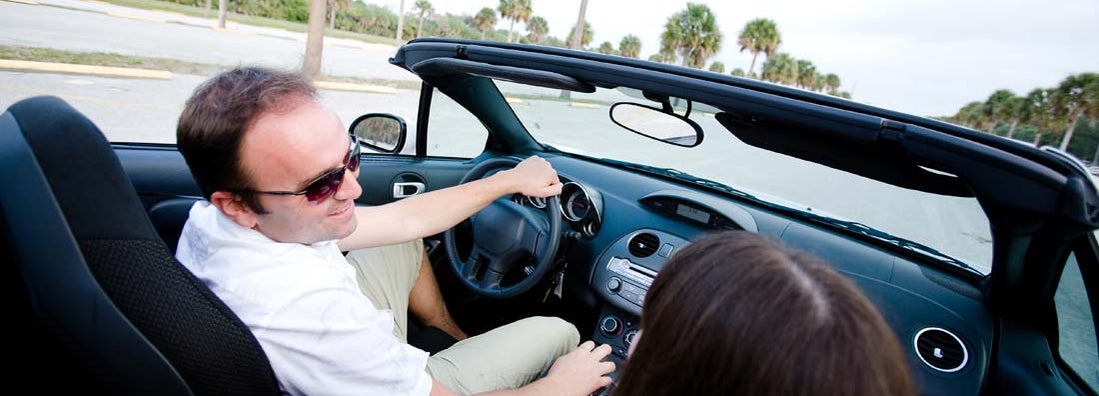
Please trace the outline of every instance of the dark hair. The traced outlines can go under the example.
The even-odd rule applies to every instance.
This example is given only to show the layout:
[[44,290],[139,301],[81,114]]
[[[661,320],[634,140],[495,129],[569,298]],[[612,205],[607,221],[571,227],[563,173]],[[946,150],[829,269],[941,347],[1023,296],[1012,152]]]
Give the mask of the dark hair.
[[[304,99],[316,99],[316,91],[311,82],[299,73],[287,72],[258,67],[239,67],[215,76],[198,87],[186,104],[177,125],[177,144],[205,198],[210,199],[211,194],[216,191],[238,192],[250,189],[250,178],[242,168],[240,158],[240,146],[245,133],[262,114],[287,111]],[[246,205],[258,213],[265,213],[253,194],[238,193]]]
[[642,335],[627,362],[614,393],[618,395],[910,395],[916,394],[897,338],[876,309],[851,281],[808,254],[788,249],[762,236],[741,230],[709,235],[680,250],[660,272],[646,296],[641,321]]

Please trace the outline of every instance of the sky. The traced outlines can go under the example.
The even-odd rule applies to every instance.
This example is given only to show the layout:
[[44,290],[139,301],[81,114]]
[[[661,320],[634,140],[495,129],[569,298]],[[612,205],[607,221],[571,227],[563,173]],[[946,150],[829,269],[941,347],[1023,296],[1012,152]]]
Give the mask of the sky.
[[[923,116],[951,115],[968,102],[985,99],[996,89],[1007,88],[1022,96],[1032,89],[1053,87],[1070,74],[1099,71],[1099,0],[848,0],[814,1],[803,0],[731,1],[698,0],[712,8],[723,36],[721,50],[711,61],[724,62],[727,72],[737,67],[748,70],[752,54],[740,51],[735,39],[748,21],[757,18],[774,19],[784,40],[779,49],[797,58],[811,60],[819,72],[839,74],[842,82],[841,90],[851,92],[855,101]],[[592,47],[609,40],[617,49],[620,39],[630,33],[642,38],[641,59],[658,51],[664,24],[671,15],[686,8],[687,1],[615,0],[589,0],[585,17],[595,31]],[[552,35],[564,39],[577,19],[581,0],[532,0],[533,15],[546,18]],[[431,0],[436,12],[471,16],[484,7],[496,8],[499,0]],[[363,0],[397,10],[401,0]],[[510,21],[501,20],[496,27],[507,30]],[[524,24],[516,23],[516,32],[526,33]],[[410,9],[415,0],[405,0],[405,9]],[[763,61],[761,55],[755,66],[757,73]]]

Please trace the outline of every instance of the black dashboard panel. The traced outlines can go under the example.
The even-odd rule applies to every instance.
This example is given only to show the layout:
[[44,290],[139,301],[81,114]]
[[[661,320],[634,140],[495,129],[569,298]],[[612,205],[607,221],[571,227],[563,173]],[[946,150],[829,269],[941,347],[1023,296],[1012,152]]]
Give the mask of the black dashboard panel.
[[[826,261],[853,280],[878,307],[904,347],[910,368],[923,394],[978,394],[988,373],[995,324],[977,285],[871,244],[783,216],[738,198],[697,190],[689,185],[588,160],[560,155],[546,155],[558,172],[584,187],[602,203],[592,212],[599,225],[595,232],[572,241],[563,253],[568,266],[564,288],[566,302],[593,315],[591,339],[614,346],[615,360],[621,362],[638,327],[646,280],[656,275],[673,253],[704,233],[739,227],[778,239],[788,245],[811,253]],[[144,147],[116,147],[116,152],[153,217],[185,218],[185,211],[199,194],[181,156],[172,148]],[[940,353],[936,343],[930,347],[916,342],[916,335],[938,333],[940,340],[956,340],[965,348],[957,370],[938,369],[925,362]],[[631,242],[644,233],[657,237],[634,244],[633,249],[644,249],[643,255],[631,250]],[[461,176],[455,164],[445,171]],[[921,358],[916,351],[922,347],[927,358]],[[678,205],[688,205],[692,210],[678,210]],[[618,278],[616,289],[611,278]]]
[[[550,158],[556,169],[577,181],[599,190],[603,198],[603,227],[593,238],[573,244],[565,254],[569,265],[568,298],[592,305],[591,310],[598,313],[592,336],[595,341],[611,344],[618,360],[625,357],[630,337],[639,327],[640,305],[635,303],[638,289],[645,289],[646,276],[659,272],[667,258],[658,253],[665,240],[677,249],[702,234],[729,228],[725,222],[713,220],[720,216],[742,228],[775,238],[790,246],[813,254],[832,265],[856,283],[879,309],[895,332],[906,353],[908,364],[922,394],[978,394],[988,372],[993,335],[993,318],[984,304],[979,287],[870,244],[776,214],[746,201],[694,189],[686,185],[620,168],[565,156]],[[656,235],[661,242],[655,253],[639,259],[630,252],[630,242],[642,233]],[[965,349],[957,351],[926,342],[926,336],[917,344],[916,335],[937,334],[948,340],[958,340]],[[959,354],[960,367],[945,370],[932,367],[926,360],[955,358],[954,353]],[[676,211],[679,204],[689,205],[694,210]],[[924,350],[922,359],[917,349]]]

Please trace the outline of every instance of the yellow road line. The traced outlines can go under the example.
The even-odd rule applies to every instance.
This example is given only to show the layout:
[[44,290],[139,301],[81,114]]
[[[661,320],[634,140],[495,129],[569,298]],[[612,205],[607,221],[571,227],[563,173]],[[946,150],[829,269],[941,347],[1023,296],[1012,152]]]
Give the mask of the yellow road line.
[[180,108],[163,106],[151,105],[141,103],[129,102],[89,96],[60,93],[55,91],[35,89],[26,89],[15,87],[2,87],[0,91],[14,92],[25,94],[32,96],[45,95],[50,95],[60,97],[70,102],[86,102],[107,105],[149,110],[153,111],[169,113],[178,115],[181,110]]
[[387,94],[394,94],[398,91],[395,88],[375,85],[325,81],[314,81],[314,84],[318,89],[345,91],[365,92]]
[[39,5],[40,3],[30,0],[5,0],[11,2],[24,4],[29,5]]
[[603,107],[600,105],[591,103],[577,102],[570,102],[570,106],[572,107],[587,108],[597,109]]
[[79,74],[86,74],[107,76],[156,79],[171,79],[172,75],[170,71],[159,70],[126,68],[71,64],[0,59],[0,69],[37,71],[42,72],[53,72]]
[[215,26],[210,28],[219,31],[223,31],[233,33],[244,35],[256,35],[256,32],[250,30],[246,30],[231,28],[223,28]]
[[159,23],[165,23],[166,21],[162,19],[155,18],[137,15],[119,13],[111,12],[107,12],[106,15],[111,16],[129,19],[145,21]]
[[509,97],[505,97],[505,100],[508,102],[506,103],[519,104],[524,102],[519,98]]

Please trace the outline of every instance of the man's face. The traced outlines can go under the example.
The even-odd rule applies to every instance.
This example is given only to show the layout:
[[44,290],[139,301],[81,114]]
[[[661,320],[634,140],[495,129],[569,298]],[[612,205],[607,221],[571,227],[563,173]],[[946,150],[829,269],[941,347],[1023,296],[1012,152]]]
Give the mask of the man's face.
[[[313,99],[293,99],[299,101],[290,111],[262,114],[246,132],[241,149],[242,168],[251,178],[251,189],[263,191],[301,191],[309,183],[326,173],[344,166],[348,153],[349,137],[338,117],[329,109]],[[346,172],[340,188],[330,197],[311,205],[303,195],[286,196],[259,194],[258,201],[268,213],[257,217],[255,229],[273,240],[280,242],[309,244],[343,238],[351,234],[357,226],[353,200],[361,194],[362,190],[356,179],[357,172]]]

